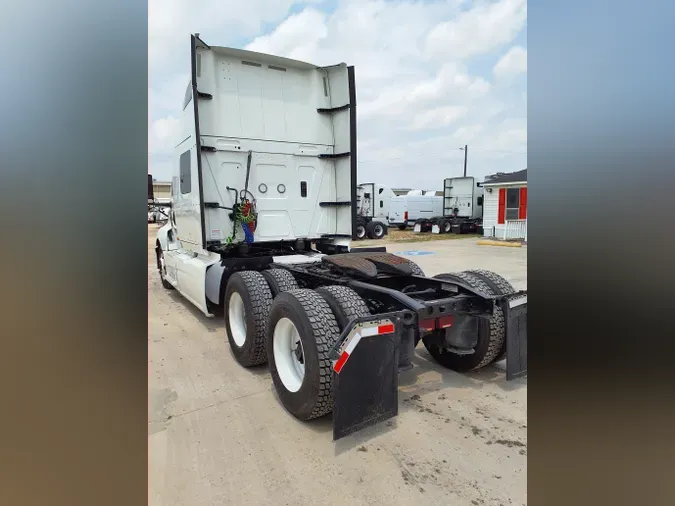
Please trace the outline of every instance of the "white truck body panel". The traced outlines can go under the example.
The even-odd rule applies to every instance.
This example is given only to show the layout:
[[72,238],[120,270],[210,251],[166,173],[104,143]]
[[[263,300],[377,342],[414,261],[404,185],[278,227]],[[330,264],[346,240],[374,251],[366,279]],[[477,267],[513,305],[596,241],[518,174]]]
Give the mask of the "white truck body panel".
[[484,189],[478,186],[474,177],[458,177],[444,179],[443,211],[438,216],[454,216],[456,211],[456,216],[460,218],[474,219],[481,218],[483,214],[483,197]]
[[[240,224],[230,219],[231,208],[246,187],[248,155],[252,152],[246,197],[255,202],[258,218],[253,242],[320,238],[324,235],[351,235],[352,222],[350,206],[319,206],[320,202],[348,201],[352,200],[350,156],[332,159],[317,156],[352,152],[350,126],[352,110],[348,108],[327,114],[316,111],[348,105],[350,101],[349,74],[345,64],[321,68],[302,62],[236,49],[204,46],[196,43],[195,86],[191,82],[187,89],[182,118],[182,139],[175,149],[179,188],[175,195],[175,211],[178,236],[185,248],[198,251],[210,244],[242,243],[245,236]],[[212,97],[194,99],[194,90]],[[201,150],[197,153],[196,123],[198,127]]]
[[[220,269],[221,254],[212,249],[242,242],[246,239],[241,223],[232,219],[232,208],[244,194],[255,206],[257,221],[252,242],[260,243],[301,239],[327,241],[348,247],[352,232],[352,203],[355,197],[356,147],[355,90],[353,69],[344,63],[323,68],[303,62],[237,49],[209,46],[192,36],[191,80],[186,89],[180,121],[180,135],[175,148],[174,176],[172,183],[172,219],[158,231],[157,241],[164,255],[167,281],[207,316],[212,316],[207,301],[217,302],[219,276],[208,274],[209,268]],[[317,262],[320,255],[293,255],[274,259],[286,262]],[[318,156],[342,154],[339,158]],[[348,201],[350,205],[330,205]]]
[[375,183],[363,183],[358,185],[357,190],[357,215],[365,217],[369,217],[386,223],[388,219],[391,199],[396,196],[392,189],[387,186]]
[[[442,215],[443,207],[443,198],[435,196],[410,195],[392,197],[390,201],[389,224],[392,225],[412,224],[417,220],[423,218],[429,218]],[[405,212],[408,211],[407,222],[405,219]]]

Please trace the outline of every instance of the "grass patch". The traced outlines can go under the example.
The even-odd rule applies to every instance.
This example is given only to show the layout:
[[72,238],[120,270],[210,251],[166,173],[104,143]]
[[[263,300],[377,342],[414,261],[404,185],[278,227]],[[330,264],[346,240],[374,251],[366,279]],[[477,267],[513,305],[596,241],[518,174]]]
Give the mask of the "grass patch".
[[479,239],[484,236],[477,234],[434,234],[430,232],[416,234],[411,230],[401,231],[397,229],[390,229],[388,235],[379,240],[373,240],[369,239],[361,241],[352,241],[352,247],[369,246],[373,246],[396,243],[427,242],[442,240],[469,239]]

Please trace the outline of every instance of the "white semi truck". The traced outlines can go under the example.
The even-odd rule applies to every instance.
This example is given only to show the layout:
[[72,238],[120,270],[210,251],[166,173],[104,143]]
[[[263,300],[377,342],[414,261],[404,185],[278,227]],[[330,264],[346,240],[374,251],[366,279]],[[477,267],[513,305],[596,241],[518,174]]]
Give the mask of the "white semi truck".
[[356,202],[357,210],[356,227],[354,237],[356,239],[364,239],[366,236],[372,239],[379,239],[387,234],[387,223],[391,199],[396,196],[392,189],[384,185],[373,183],[362,183],[357,186],[357,195]]
[[482,232],[484,189],[473,177],[466,177],[445,178],[444,183],[442,213],[435,216],[431,216],[418,219],[414,224],[414,232],[451,233],[478,233]]
[[398,371],[411,368],[414,349],[420,340],[442,366],[459,371],[474,370],[507,356],[507,379],[526,373],[526,339],[527,297],[494,272],[479,270],[425,277],[418,265],[379,248],[350,248],[350,242],[356,221],[356,97],[354,68],[344,64],[322,67],[275,56],[206,44],[196,35],[191,36],[191,76],[182,106],[180,142],[176,145],[174,170],[179,182],[174,190],[169,222],[159,230],[156,242],[157,269],[164,288],[177,291],[210,318],[222,313],[232,354],[242,367],[267,363],[281,404],[299,420],[308,420],[333,412],[334,440],[398,414]]

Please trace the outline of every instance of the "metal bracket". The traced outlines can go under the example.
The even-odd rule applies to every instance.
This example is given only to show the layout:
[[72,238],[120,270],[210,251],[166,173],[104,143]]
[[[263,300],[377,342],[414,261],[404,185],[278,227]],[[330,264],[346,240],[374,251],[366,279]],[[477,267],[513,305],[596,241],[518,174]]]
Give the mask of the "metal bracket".
[[347,206],[351,205],[351,201],[343,201],[331,202],[325,201],[327,202],[321,202],[319,203],[320,207],[339,206]]
[[212,95],[208,93],[198,91],[197,94],[198,94],[198,98],[210,100],[213,99],[213,95]]
[[337,112],[348,109],[350,107],[350,103],[344,105],[332,108],[318,108],[317,111],[319,113],[332,113]]
[[352,154],[349,152],[342,152],[344,153],[328,154],[320,154],[319,153],[318,158],[323,159],[334,159],[346,157],[348,157]]

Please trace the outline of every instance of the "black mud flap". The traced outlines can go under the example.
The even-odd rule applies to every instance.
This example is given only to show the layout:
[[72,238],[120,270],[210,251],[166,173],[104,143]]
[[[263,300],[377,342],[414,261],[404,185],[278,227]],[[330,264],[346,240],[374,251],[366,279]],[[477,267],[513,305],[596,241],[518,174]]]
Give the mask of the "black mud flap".
[[337,440],[364,428],[398,415],[398,361],[400,338],[400,318],[396,313],[389,315],[370,316],[353,320],[345,330],[332,352],[334,397],[333,416],[333,441]]
[[511,380],[523,376],[527,374],[527,294],[520,293],[503,299],[500,304],[504,313],[505,323],[506,355],[506,379]]

